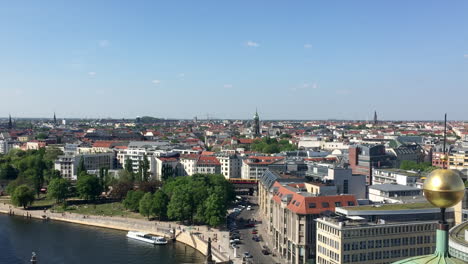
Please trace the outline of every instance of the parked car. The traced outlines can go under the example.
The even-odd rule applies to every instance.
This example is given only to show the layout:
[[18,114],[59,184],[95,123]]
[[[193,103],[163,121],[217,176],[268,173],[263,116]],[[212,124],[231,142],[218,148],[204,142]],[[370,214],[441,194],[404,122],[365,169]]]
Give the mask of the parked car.
[[263,248],[261,252],[263,253],[261,254],[267,255],[271,254],[270,253],[268,250],[264,249]]
[[259,233],[256,231],[258,230],[254,230],[250,233],[255,234]]

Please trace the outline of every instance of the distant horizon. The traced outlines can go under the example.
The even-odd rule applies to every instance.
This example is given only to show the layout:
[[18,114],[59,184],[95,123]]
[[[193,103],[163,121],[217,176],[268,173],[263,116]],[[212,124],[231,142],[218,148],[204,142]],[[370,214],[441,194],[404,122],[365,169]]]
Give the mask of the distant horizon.
[[[186,121],[195,119],[193,118],[180,118],[160,117],[145,115],[134,117],[69,117],[60,117],[56,116],[58,122],[64,119],[67,120],[98,120],[102,119],[119,120],[135,120],[139,117],[149,117],[158,119],[163,120],[182,120]],[[364,119],[338,119],[334,118],[320,119],[262,119],[260,115],[260,121],[338,121],[368,122],[372,123],[373,119],[366,120]],[[424,119],[416,120],[408,119],[404,120],[396,119],[378,119],[378,122],[444,122],[443,118],[441,119]],[[204,118],[197,118],[198,121],[220,121],[224,120],[237,121],[235,120],[244,121],[248,121],[253,119],[251,118],[212,118],[208,119]],[[11,118],[14,120],[53,120],[53,117],[16,117],[12,115]],[[448,119],[447,122],[467,122],[468,120],[452,120]],[[7,120],[10,118],[8,117],[0,117],[0,120]]]

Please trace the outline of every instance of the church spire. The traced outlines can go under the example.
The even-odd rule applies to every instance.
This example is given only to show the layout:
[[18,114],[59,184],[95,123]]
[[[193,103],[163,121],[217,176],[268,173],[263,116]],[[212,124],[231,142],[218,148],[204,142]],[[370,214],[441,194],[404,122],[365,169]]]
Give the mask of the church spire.
[[9,116],[8,128],[11,129],[13,128],[12,118],[11,117],[11,113]]
[[378,121],[377,117],[377,113],[378,112],[374,111],[374,125],[377,125]]
[[254,137],[259,137],[261,136],[260,129],[260,121],[257,109],[256,108],[256,112],[254,118],[254,128],[253,126],[254,133]]
[[54,113],[53,119],[55,126],[57,123],[55,111]]

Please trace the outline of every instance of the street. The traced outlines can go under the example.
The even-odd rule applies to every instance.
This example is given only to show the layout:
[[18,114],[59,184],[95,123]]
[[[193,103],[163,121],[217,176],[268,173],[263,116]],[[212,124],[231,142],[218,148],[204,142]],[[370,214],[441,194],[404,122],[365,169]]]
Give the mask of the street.
[[[252,258],[248,258],[246,263],[263,264],[270,264],[275,263],[275,261],[271,254],[265,256],[262,252],[262,248],[265,244],[265,241],[263,240],[263,236],[260,231],[256,229],[256,224],[253,222],[249,222],[250,219],[254,220],[256,213],[258,210],[258,206],[256,201],[256,197],[248,196],[243,196],[246,200],[246,204],[251,206],[251,210],[244,209],[239,213],[235,219],[235,222],[240,235],[240,242],[239,247],[237,250],[237,255],[242,259],[244,252],[249,252],[252,256]],[[252,239],[255,236],[262,238],[258,242]],[[251,232],[257,230],[259,233],[255,235]],[[235,250],[231,248],[232,252]],[[250,224],[251,226],[246,226]],[[271,246],[270,251],[271,253]]]

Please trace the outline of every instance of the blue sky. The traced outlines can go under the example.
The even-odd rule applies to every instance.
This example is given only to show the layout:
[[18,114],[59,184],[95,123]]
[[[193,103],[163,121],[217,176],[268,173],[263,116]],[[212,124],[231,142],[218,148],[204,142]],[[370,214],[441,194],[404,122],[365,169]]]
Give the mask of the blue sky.
[[446,111],[451,119],[468,119],[468,1],[462,1],[192,1],[82,1],[12,1],[0,3],[0,116],[32,117],[51,116],[55,110],[59,117],[131,117],[147,115],[171,118],[213,117],[224,118],[251,118],[257,106],[263,119],[371,119],[375,108],[382,119],[441,119]]

